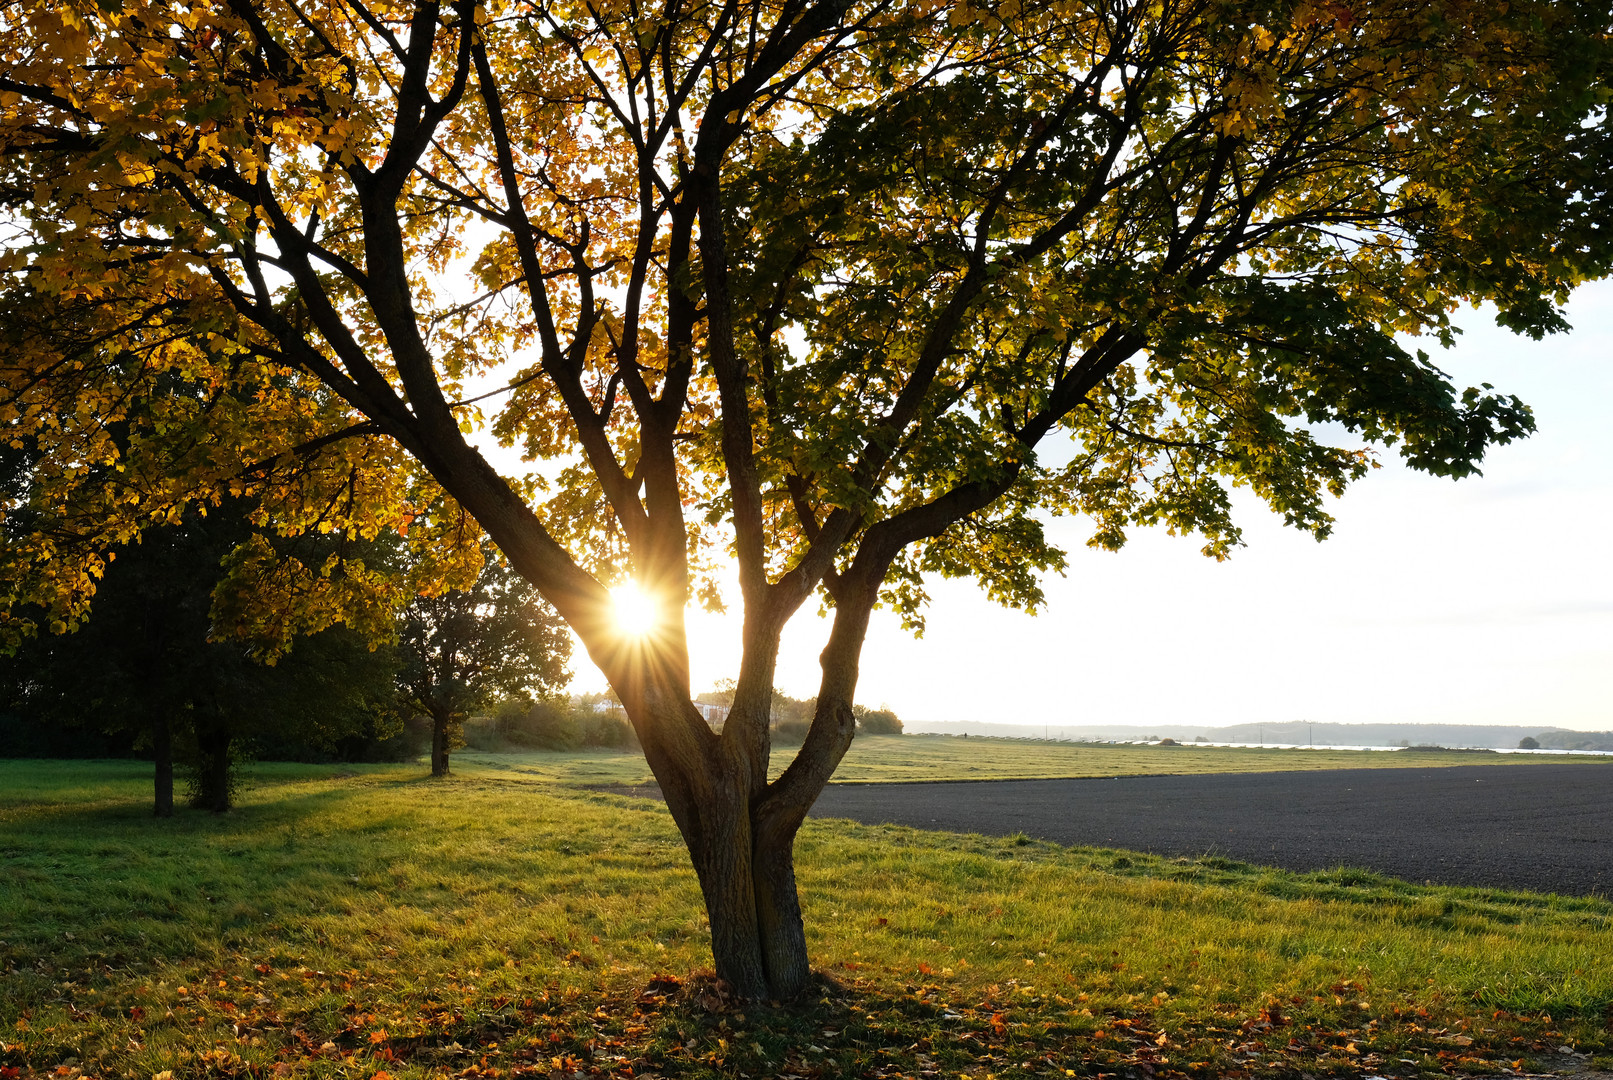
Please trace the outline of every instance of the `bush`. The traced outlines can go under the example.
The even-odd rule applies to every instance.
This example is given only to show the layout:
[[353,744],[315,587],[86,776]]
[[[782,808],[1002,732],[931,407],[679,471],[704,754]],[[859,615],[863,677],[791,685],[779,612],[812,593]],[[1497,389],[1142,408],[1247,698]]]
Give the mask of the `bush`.
[[873,709],[855,707],[854,712],[859,733],[874,735],[899,735],[903,733],[903,724],[894,712],[887,708]]
[[1540,742],[1536,739],[1532,737],[1525,737],[1518,742],[1518,749],[1534,750],[1540,748]]
[[507,743],[518,746],[555,751],[573,750],[584,744],[584,721],[577,708],[568,701],[543,700],[536,703],[516,700],[502,703],[495,713],[495,723],[499,734]]
[[773,725],[773,740],[777,743],[783,745],[799,745],[805,742],[812,721],[792,718],[778,721]]
[[517,699],[502,703],[495,711],[492,722],[501,749],[513,747],[551,751],[573,751],[581,748],[634,749],[638,746],[636,735],[619,707],[600,712],[589,701],[574,702],[563,699],[542,700],[535,703]]
[[485,715],[467,717],[457,728],[451,724],[448,729],[450,751],[463,747],[484,752],[504,752],[507,746],[498,729],[496,719]]
[[636,735],[626,717],[620,712],[593,713],[584,724],[582,741],[584,746],[595,748],[604,748],[624,750],[638,748]]
[[0,712],[0,754],[7,758],[133,758],[150,757],[136,748],[137,736],[134,730],[121,730],[108,734],[93,726],[103,718],[97,715],[85,717],[85,726],[68,725],[56,720],[27,718],[8,712]]

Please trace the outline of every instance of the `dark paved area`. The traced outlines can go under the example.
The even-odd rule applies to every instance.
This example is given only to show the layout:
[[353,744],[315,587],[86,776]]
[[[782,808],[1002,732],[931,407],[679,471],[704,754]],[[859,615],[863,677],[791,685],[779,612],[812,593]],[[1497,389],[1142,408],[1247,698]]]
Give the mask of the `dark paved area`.
[[1019,833],[1067,844],[1126,848],[1173,856],[1214,855],[1301,871],[1350,865],[1420,882],[1507,887],[1580,895],[1613,895],[1613,764],[1589,763],[1356,770],[955,783],[833,784],[821,796],[812,815],[999,836]]

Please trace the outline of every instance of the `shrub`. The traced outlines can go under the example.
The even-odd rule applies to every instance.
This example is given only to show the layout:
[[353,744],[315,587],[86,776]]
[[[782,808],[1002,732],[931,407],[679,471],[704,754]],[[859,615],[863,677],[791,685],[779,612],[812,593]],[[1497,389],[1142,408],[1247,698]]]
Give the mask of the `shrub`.
[[856,707],[854,711],[859,732],[872,735],[899,735],[903,733],[903,723],[893,711],[887,708],[871,709]]
[[485,752],[503,752],[506,748],[494,717],[479,715],[465,718],[459,725],[450,724],[448,728],[449,750],[464,747]]
[[582,739],[583,746],[625,750],[636,748],[638,744],[635,732],[623,713],[614,711],[593,714],[585,721]]
[[1518,742],[1518,749],[1536,750],[1540,748],[1540,742],[1536,739],[1532,737],[1525,737]]
[[513,699],[502,704],[494,715],[500,736],[511,745],[556,751],[574,750],[585,743],[584,716],[567,700],[545,700],[534,703]]
[[778,721],[773,725],[773,738],[775,742],[784,745],[798,745],[804,742],[810,729],[810,720],[787,719]]

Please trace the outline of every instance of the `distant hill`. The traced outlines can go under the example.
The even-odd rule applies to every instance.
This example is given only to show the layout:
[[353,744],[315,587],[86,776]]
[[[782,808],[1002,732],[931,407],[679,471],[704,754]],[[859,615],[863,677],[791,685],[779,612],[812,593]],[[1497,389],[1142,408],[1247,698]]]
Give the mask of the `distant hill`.
[[1540,727],[1473,725],[1364,723],[1360,724],[1289,722],[1235,725],[1220,727],[1182,725],[1000,724],[985,722],[931,723],[907,721],[907,732],[1000,737],[1137,741],[1170,737],[1186,743],[1201,738],[1210,742],[1356,746],[1434,745],[1455,748],[1515,748],[1524,737],[1536,738],[1542,749],[1613,750],[1613,732],[1586,732]]

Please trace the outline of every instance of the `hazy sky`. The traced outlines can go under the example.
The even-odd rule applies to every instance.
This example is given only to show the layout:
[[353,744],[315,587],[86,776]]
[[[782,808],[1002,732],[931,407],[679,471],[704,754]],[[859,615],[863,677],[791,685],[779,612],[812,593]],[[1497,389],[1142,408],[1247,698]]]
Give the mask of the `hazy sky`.
[[[888,613],[876,613],[863,658],[859,701],[890,705],[908,722],[969,720],[1058,724],[1222,724],[1249,721],[1450,722],[1613,729],[1613,443],[1608,418],[1613,389],[1613,285],[1582,289],[1569,309],[1574,332],[1537,343],[1498,329],[1486,315],[1466,312],[1456,349],[1428,348],[1459,389],[1485,380],[1533,405],[1539,429],[1532,439],[1490,452],[1482,477],[1453,482],[1404,469],[1393,454],[1331,507],[1338,526],[1323,544],[1287,528],[1252,496],[1237,500],[1247,546],[1220,564],[1199,555],[1200,541],[1141,529],[1118,555],[1087,549],[1088,523],[1068,518],[1052,522],[1051,534],[1071,555],[1067,576],[1046,582],[1047,609],[1036,618],[992,605],[968,582],[936,582],[925,638],[914,641]],[[786,633],[777,684],[796,697],[814,694],[826,628],[808,606]],[[697,689],[736,672],[738,612],[723,617],[690,612]],[[602,689],[603,681],[578,649],[576,689]]]

